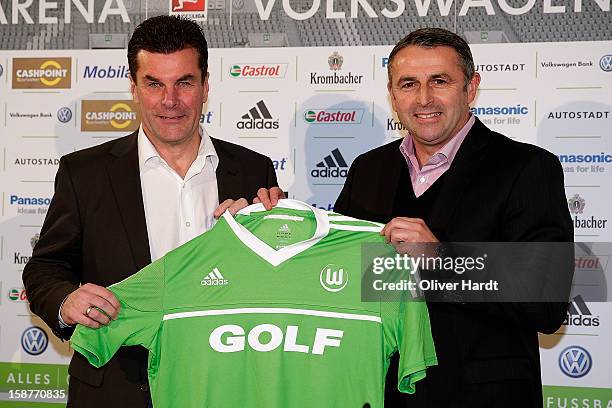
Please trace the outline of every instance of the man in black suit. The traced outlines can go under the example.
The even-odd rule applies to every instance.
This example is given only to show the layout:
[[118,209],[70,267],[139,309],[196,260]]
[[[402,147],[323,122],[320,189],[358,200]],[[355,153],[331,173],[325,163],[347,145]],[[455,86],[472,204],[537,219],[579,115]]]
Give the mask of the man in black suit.
[[[223,211],[239,209],[247,203],[244,199],[234,202],[233,198],[254,197],[260,188],[272,189],[273,202],[280,194],[271,159],[239,146],[209,137],[199,124],[203,104],[208,96],[207,44],[201,29],[192,21],[161,15],[145,21],[135,30],[128,47],[131,89],[142,119],[140,130],[128,136],[62,157],[55,181],[55,193],[31,259],[24,269],[23,278],[32,311],[43,319],[58,337],[68,341],[76,323],[96,328],[116,318],[120,303],[105,286],[121,281],[172,249],[208,229]],[[125,347],[104,367],[96,369],[76,352],[69,367],[70,377],[68,407],[146,407],[150,400],[147,378],[147,351],[141,347]]]
[[[406,137],[361,155],[353,162],[334,211],[351,216],[386,223],[383,233],[394,244],[406,242],[573,242],[573,229],[564,191],[562,168],[554,155],[536,146],[517,142],[490,130],[471,114],[469,105],[475,98],[480,81],[468,45],[461,37],[442,29],[419,29],[401,40],[391,52],[388,62],[388,87],[393,107],[401,122],[409,130]],[[566,316],[567,303],[429,303],[431,324],[439,365],[428,370],[426,378],[418,383],[414,396],[398,395],[396,380],[388,377],[386,407],[541,407],[542,403],[538,332],[551,333],[558,329]]]

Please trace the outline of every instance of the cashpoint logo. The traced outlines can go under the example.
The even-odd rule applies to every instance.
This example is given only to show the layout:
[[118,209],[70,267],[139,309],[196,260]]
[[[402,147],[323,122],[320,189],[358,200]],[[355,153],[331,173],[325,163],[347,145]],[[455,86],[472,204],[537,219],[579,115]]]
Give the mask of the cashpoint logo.
[[135,106],[131,100],[83,100],[81,108],[81,131],[111,132],[119,131],[123,132],[131,132],[137,130],[139,126],[139,118]]
[[12,89],[69,89],[71,86],[71,58],[13,58],[13,66]]

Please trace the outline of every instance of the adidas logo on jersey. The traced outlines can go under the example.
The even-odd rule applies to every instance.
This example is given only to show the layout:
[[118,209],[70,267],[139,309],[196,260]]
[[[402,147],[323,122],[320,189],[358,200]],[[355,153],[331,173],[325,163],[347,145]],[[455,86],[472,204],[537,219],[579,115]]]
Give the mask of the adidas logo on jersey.
[[211,272],[202,279],[201,284],[204,286],[223,286],[228,285],[229,281],[223,277],[218,268],[215,267]]
[[287,224],[285,224],[279,228],[276,234],[276,238],[279,239],[290,239],[292,234],[292,232],[290,228]]
[[274,119],[273,118],[269,110],[263,100],[261,100],[245,114],[240,118],[243,119],[236,124],[238,129],[279,129],[279,121]]
[[593,316],[591,311],[588,307],[581,295],[577,295],[572,300],[569,305],[567,317],[563,323],[563,325],[568,326],[596,327],[600,325],[600,321],[599,316]]
[[319,178],[336,177],[346,177],[347,173],[348,165],[338,148],[331,151],[331,154],[326,156],[323,160],[316,165],[317,168],[311,171],[311,176]]

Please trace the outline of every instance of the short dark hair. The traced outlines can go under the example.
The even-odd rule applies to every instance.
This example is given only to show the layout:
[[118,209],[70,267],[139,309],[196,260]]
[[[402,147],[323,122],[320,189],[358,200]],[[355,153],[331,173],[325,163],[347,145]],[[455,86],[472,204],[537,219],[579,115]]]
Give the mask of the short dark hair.
[[190,48],[195,49],[199,55],[198,65],[202,73],[202,77],[206,76],[208,64],[208,53],[207,42],[200,26],[192,20],[175,16],[161,15],[146,20],[136,27],[129,42],[127,54],[129,69],[133,80],[136,82],[136,73],[138,68],[137,55],[139,51],[144,50],[150,52],[167,54]]
[[427,48],[431,48],[439,46],[447,46],[453,48],[457,53],[459,57],[459,61],[465,77],[466,86],[475,74],[475,68],[472,54],[468,44],[462,37],[450,31],[440,28],[423,28],[413,31],[397,43],[389,55],[387,68],[389,79],[391,78],[391,68],[392,60],[399,51],[409,46],[414,45]]

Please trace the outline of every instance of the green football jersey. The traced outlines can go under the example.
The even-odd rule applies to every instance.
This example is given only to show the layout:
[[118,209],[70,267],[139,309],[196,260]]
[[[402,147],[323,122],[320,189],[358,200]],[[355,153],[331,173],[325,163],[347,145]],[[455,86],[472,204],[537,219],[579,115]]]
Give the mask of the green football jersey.
[[71,339],[72,347],[97,367],[105,365],[121,346],[141,345],[149,350],[148,376],[154,408],[175,407],[343,407],[382,407],[386,374],[391,355],[400,351],[398,386],[401,392],[414,393],[416,381],[425,377],[427,367],[437,364],[426,304],[422,301],[398,302],[361,302],[361,244],[385,242],[379,233],[381,225],[353,219],[317,209],[295,200],[281,200],[273,211],[265,211],[261,204],[249,206],[234,217],[225,213],[212,229],[169,253],[132,276],[109,287],[122,303],[118,318],[109,325],[96,330],[78,325]]

